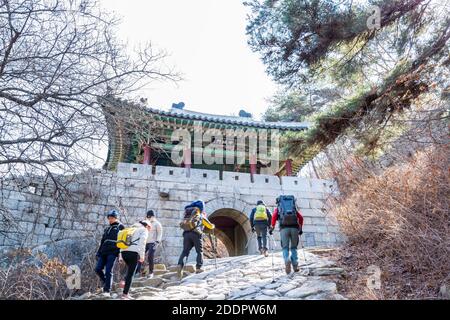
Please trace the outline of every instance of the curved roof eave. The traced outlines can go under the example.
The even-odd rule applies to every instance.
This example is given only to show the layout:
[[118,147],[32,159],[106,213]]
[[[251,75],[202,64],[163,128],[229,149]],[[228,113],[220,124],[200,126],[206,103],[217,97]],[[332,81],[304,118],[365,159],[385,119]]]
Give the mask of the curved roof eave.
[[[164,110],[146,106],[145,109],[150,113],[165,116],[170,116],[183,119],[192,120],[198,120],[218,123],[240,125],[259,128],[273,129],[297,131],[308,129],[312,125],[308,122],[268,122],[252,120],[251,118],[247,118],[234,116],[218,115],[187,110],[173,108],[169,110]],[[143,106],[131,101],[114,97],[112,101],[110,97],[106,98],[106,97],[101,100],[111,103],[123,105],[125,104],[131,106],[143,108]]]

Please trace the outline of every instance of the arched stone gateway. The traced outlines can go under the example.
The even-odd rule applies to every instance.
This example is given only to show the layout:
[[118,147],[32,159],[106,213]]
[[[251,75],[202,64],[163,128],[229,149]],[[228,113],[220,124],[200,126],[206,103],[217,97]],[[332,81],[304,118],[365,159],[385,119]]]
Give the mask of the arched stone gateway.
[[249,232],[250,224],[248,218],[241,213],[233,209],[225,208],[216,211],[209,216],[210,221],[215,224],[216,228],[215,233],[218,239],[220,239],[227,249],[229,256],[235,256],[247,254],[246,245],[249,238]]
[[[60,202],[45,194],[52,194],[44,183],[37,181],[32,188],[25,187],[19,191],[15,185],[0,188],[0,193],[7,196],[3,202],[15,221],[21,224],[21,228],[13,231],[7,229],[0,237],[0,249],[23,245],[23,231],[30,225],[30,221],[37,221],[27,240],[26,246],[35,246],[51,241],[101,234],[105,224],[104,212],[115,207],[124,212],[123,222],[129,224],[141,220],[148,209],[153,209],[164,228],[162,245],[159,253],[165,263],[176,264],[183,247],[182,231],[179,227],[184,207],[196,199],[204,199],[206,206],[205,210],[210,218],[217,226],[217,236],[223,249],[230,255],[255,254],[257,250],[255,238],[252,234],[248,217],[257,200],[262,199],[271,210],[276,206],[275,199],[279,194],[291,194],[297,197],[297,203],[305,219],[304,234],[305,246],[334,246],[342,240],[335,218],[327,212],[326,198],[336,190],[334,181],[285,176],[281,177],[257,174],[252,181],[250,174],[233,172],[197,169],[190,169],[190,177],[186,176],[186,168],[124,163],[119,163],[117,171],[99,171],[80,176],[71,183],[70,188],[83,196],[81,200],[68,206],[61,206]],[[195,263],[196,254],[192,252],[189,257],[189,263]],[[279,233],[275,229],[274,240],[279,241]],[[89,197],[84,198],[86,186],[89,188]],[[65,216],[60,222],[58,216]],[[85,181],[92,181],[88,186]]]
[[245,202],[238,199],[228,198],[218,198],[213,200],[206,202],[206,209],[209,214],[208,217],[210,221],[216,225],[216,229],[215,233],[217,237],[225,246],[228,252],[229,256],[235,256],[247,254],[253,254],[254,249],[253,246],[246,246],[251,236],[251,227],[247,212],[251,211],[251,206]]

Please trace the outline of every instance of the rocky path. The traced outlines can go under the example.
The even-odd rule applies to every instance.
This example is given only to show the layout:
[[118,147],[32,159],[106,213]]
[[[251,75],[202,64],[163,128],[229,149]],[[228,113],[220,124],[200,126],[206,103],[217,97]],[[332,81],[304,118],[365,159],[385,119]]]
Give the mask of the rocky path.
[[[188,273],[182,281],[177,280],[175,270],[172,266],[167,271],[163,265],[158,265],[157,275],[153,279],[139,278],[135,279],[130,294],[134,298],[140,300],[194,300],[198,299],[217,300],[229,300],[244,299],[248,300],[299,299],[311,300],[324,299],[346,299],[337,292],[335,278],[343,274],[342,268],[337,268],[334,262],[310,252],[305,251],[306,262],[302,252],[299,252],[301,272],[285,275],[282,258],[280,252],[275,253],[273,257],[274,269],[272,265],[272,256],[266,257],[253,255],[219,259],[216,265],[213,260],[207,260],[204,273],[193,274],[193,266],[187,266]],[[98,294],[86,294],[75,299],[106,299]],[[107,299],[120,299],[120,289],[114,293],[112,298]]]

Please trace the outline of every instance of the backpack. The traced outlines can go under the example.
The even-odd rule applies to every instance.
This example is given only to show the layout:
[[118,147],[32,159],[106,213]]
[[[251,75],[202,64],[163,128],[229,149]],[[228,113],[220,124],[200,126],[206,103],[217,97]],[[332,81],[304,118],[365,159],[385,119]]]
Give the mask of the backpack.
[[129,227],[131,228],[126,228],[118,232],[118,238],[117,236],[116,246],[121,249],[126,249],[130,246],[136,243],[139,239],[134,240],[133,242],[132,239],[133,235],[137,228],[133,227]]
[[204,231],[208,233],[213,233],[211,232],[215,229],[215,225],[212,223],[206,218],[202,218],[202,226],[204,227]]
[[290,195],[283,195],[278,198],[278,214],[281,226],[298,226],[297,212],[296,201],[294,196]]
[[264,221],[268,220],[267,210],[265,206],[263,205],[258,205],[256,208],[256,210],[254,216],[254,220],[257,221]]
[[185,213],[183,219],[179,224],[181,229],[185,231],[191,231],[197,228],[198,225],[201,218],[200,210],[198,208],[194,207],[189,207],[185,209]]

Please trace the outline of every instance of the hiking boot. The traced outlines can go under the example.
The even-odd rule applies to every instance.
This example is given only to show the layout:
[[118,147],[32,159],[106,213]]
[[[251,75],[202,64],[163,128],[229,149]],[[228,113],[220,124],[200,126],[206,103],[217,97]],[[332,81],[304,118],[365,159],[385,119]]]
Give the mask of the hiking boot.
[[151,272],[149,275],[148,273],[147,279],[152,279],[154,276],[153,272],[152,274]]
[[291,262],[286,262],[285,267],[286,274],[290,274],[291,272]]
[[177,268],[176,273],[177,271],[177,275],[180,280],[183,278],[183,267],[182,265],[178,265]]
[[199,274],[199,273],[203,273],[204,271],[201,267],[197,267],[196,269],[196,273]]
[[260,254],[263,255],[264,255],[264,249],[260,248],[262,249],[259,249]]
[[267,257],[269,256],[268,250],[266,248],[264,251],[264,256]]
[[299,272],[300,270],[298,264],[293,264],[293,271],[295,272]]
[[100,294],[102,295],[100,296],[110,298],[111,296],[110,292],[104,292]]
[[128,294],[124,295],[126,294],[122,294],[121,299],[122,300],[133,300],[133,298]]

